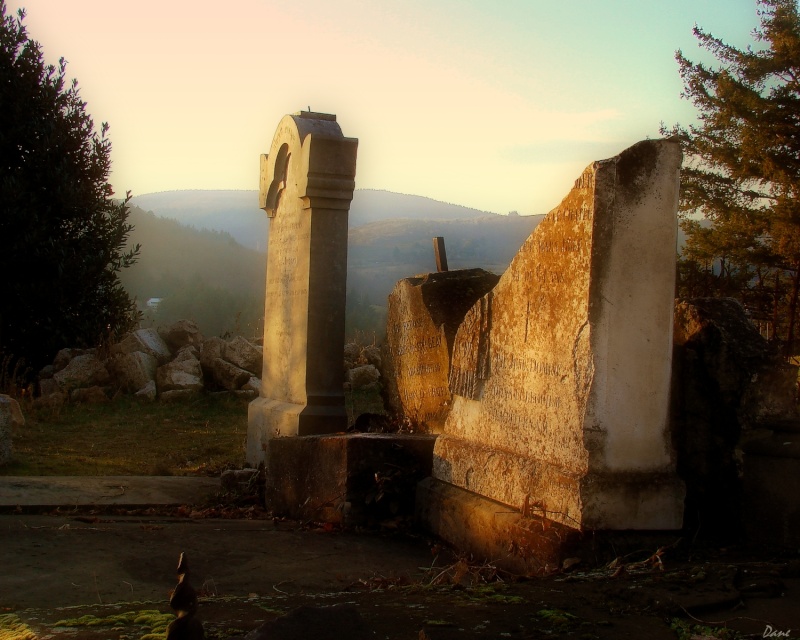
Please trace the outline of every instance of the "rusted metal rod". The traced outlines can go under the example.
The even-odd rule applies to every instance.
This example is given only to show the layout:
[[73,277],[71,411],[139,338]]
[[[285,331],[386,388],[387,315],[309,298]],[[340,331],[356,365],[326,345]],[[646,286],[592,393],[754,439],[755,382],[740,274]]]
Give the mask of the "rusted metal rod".
[[440,272],[448,272],[448,266],[445,245],[444,237],[433,237],[433,243],[436,263],[437,271]]

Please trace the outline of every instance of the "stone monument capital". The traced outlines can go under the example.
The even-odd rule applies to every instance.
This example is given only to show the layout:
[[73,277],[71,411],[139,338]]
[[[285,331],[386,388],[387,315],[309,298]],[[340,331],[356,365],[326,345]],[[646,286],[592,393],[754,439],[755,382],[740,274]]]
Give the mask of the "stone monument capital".
[[278,126],[268,154],[261,154],[260,174],[259,207],[265,210],[270,218],[275,216],[281,199],[287,197],[300,198],[303,209],[319,208],[348,210],[355,186],[357,139],[344,137],[334,115],[305,111],[284,116]]

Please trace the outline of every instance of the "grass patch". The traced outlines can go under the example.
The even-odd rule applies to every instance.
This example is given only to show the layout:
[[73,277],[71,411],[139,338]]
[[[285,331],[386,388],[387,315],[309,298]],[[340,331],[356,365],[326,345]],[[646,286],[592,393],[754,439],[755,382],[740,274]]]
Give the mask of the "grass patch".
[[26,424],[13,430],[13,460],[0,470],[0,475],[36,475],[215,475],[225,468],[244,466],[244,451],[247,429],[247,401],[222,394],[222,396],[201,396],[194,401],[183,403],[140,403],[129,397],[121,397],[111,402],[99,404],[67,405],[57,409],[23,406]]
[[36,640],[37,636],[19,617],[14,614],[0,614],[0,640]]
[[[226,468],[242,468],[245,464],[248,400],[220,393],[219,395],[200,395],[190,402],[141,403],[128,396],[122,396],[108,403],[92,404],[69,404],[55,409],[26,403],[21,406],[27,423],[13,429],[13,459],[0,469],[0,475],[12,476],[217,475]],[[355,417],[366,412],[383,413],[383,406],[378,392],[347,394],[346,405],[351,425]]]
[[131,626],[139,627],[145,634],[140,636],[141,640],[155,638],[161,639],[165,638],[168,625],[175,619],[175,615],[168,613],[163,613],[157,610],[144,610],[139,612],[134,611],[103,617],[99,617],[92,615],[86,615],[76,619],[67,619],[56,622],[55,627],[81,628],[102,627],[109,627],[113,630],[121,631]]

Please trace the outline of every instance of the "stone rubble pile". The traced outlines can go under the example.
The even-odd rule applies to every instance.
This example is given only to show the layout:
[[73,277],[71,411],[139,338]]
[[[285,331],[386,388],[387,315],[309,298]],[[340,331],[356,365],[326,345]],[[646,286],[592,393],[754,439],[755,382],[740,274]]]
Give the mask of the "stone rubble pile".
[[189,399],[204,391],[210,392],[225,391],[251,398],[259,394],[263,354],[263,348],[239,336],[226,340],[218,337],[204,338],[194,321],[182,320],[157,330],[152,328],[133,331],[108,348],[80,349],[61,349],[52,363],[39,373],[39,403],[58,404],[65,402],[102,402],[120,393],[133,395],[147,401],[159,400],[166,401]]
[[382,361],[381,348],[375,344],[364,346],[354,343],[347,343],[344,347],[344,364],[345,381],[344,386],[345,390],[380,391],[380,384]]
[[[80,349],[70,348],[59,351],[52,364],[45,367],[39,374],[39,403],[57,405],[65,402],[90,403],[103,402],[119,394],[129,394],[146,401],[168,401],[190,399],[203,392],[228,392],[248,398],[257,398],[261,387],[263,347],[241,336],[225,339],[218,337],[204,338],[194,321],[182,320],[166,327],[141,329],[128,333],[118,342],[107,348]],[[349,343],[344,348],[344,389],[379,391],[381,352],[380,346]]]

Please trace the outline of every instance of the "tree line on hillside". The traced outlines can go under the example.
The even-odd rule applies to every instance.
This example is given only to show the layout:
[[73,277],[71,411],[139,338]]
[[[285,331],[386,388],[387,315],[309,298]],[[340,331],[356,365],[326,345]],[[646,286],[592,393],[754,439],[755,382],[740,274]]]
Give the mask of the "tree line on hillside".
[[[189,227],[131,206],[130,217],[133,227],[129,241],[141,245],[138,263],[121,275],[121,280],[126,290],[137,301],[144,326],[170,324],[181,319],[193,319],[206,335],[242,335],[253,338],[262,332],[266,260],[264,254],[241,246],[227,233]],[[162,299],[155,308],[148,308],[145,303],[152,298]]]

